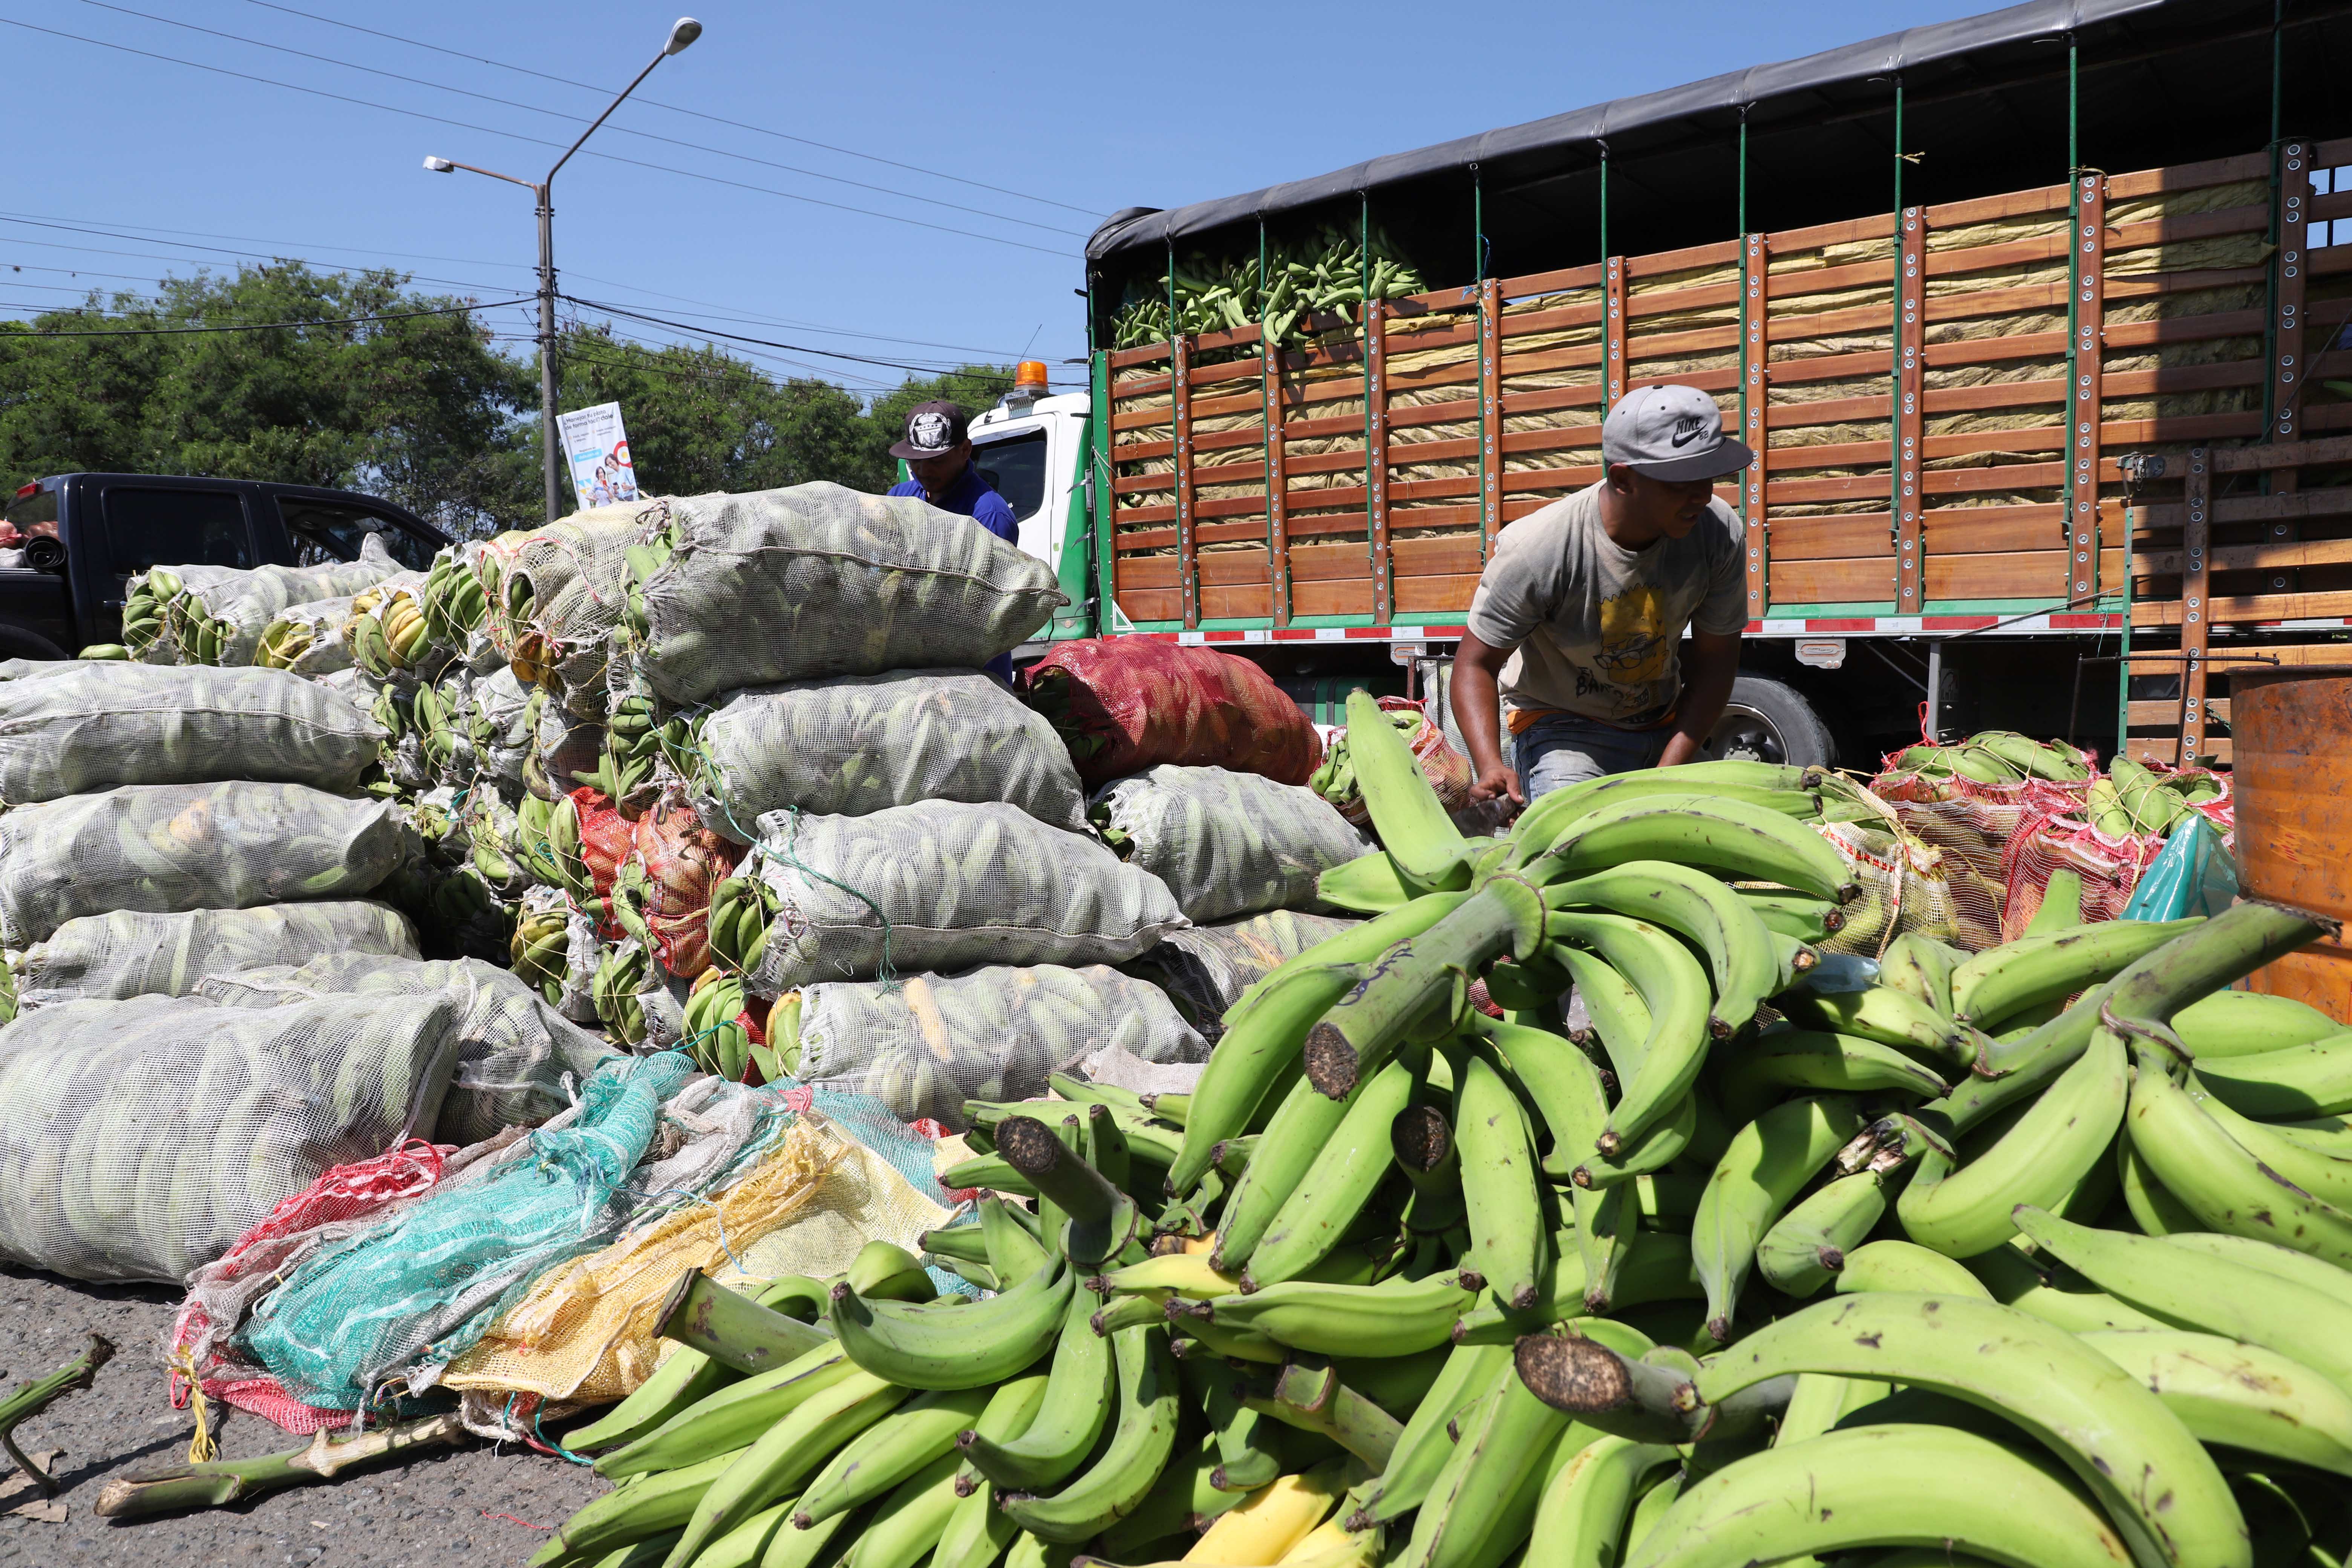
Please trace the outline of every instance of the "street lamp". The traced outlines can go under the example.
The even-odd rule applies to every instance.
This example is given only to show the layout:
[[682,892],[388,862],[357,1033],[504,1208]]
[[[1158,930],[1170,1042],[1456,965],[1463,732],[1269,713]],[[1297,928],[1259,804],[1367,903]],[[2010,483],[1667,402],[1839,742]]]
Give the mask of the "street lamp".
[[575,153],[665,58],[677,54],[696,41],[704,30],[701,23],[688,16],[676,20],[661,50],[563,153],[541,182],[533,182],[438,156],[427,155],[422,163],[426,171],[442,174],[463,170],[522,186],[534,194],[539,241],[539,334],[542,408],[541,429],[546,513],[550,522],[570,511],[557,433],[554,317],[557,277],[552,258],[551,191],[553,178]]

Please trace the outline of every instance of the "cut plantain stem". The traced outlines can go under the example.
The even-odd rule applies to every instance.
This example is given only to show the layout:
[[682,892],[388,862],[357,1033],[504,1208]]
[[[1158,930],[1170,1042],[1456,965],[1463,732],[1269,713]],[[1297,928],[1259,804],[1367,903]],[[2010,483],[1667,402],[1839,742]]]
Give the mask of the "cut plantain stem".
[[446,1413],[335,1441],[322,1430],[304,1447],[257,1458],[179,1465],[109,1480],[92,1510],[100,1517],[129,1520],[199,1508],[225,1506],[288,1487],[331,1480],[349,1467],[421,1448],[460,1441],[467,1435],[457,1413]]
[[93,1332],[80,1355],[0,1401],[0,1444],[13,1462],[46,1497],[55,1494],[57,1483],[19,1448],[14,1438],[15,1428],[66,1394],[90,1387],[97,1373],[113,1357],[116,1348],[110,1341]]

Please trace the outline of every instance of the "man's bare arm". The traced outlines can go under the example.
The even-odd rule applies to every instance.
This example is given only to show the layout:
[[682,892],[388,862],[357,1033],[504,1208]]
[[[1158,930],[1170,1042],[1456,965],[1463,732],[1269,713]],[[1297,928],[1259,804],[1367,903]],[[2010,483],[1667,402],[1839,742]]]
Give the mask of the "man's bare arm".
[[1701,760],[1703,745],[1726,709],[1738,670],[1742,637],[1740,633],[1713,634],[1694,631],[1675,727],[1661,754],[1659,766],[1671,766]]
[[1453,710],[1466,744],[1475,776],[1469,794],[1474,802],[1505,797],[1522,805],[1526,799],[1516,773],[1501,759],[1498,677],[1512,650],[1489,647],[1465,629],[1453,662],[1450,689]]

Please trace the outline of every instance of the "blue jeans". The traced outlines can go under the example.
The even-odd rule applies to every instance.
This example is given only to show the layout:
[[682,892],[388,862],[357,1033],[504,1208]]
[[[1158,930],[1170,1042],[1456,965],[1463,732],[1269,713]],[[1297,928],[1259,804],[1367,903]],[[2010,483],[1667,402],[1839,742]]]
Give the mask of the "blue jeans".
[[1589,779],[1655,766],[1674,730],[1670,724],[1642,731],[1622,730],[1572,714],[1553,713],[1513,737],[1514,762],[1524,793],[1530,803],[1545,793]]

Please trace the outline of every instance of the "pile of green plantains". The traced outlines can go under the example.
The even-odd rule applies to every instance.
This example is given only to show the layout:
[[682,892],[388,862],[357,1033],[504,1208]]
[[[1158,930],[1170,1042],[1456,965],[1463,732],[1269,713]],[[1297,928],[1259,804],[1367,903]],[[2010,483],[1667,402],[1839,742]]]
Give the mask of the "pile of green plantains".
[[[927,1256],[993,1296],[936,1296],[917,1258],[877,1246],[840,1281],[781,1279],[752,1301],[688,1276],[663,1321],[683,1346],[642,1391],[567,1442],[623,1485],[566,1522],[534,1562],[745,1568],[1063,1568],[1080,1560],[1324,1568],[1683,1568],[1787,1562],[2223,1568],[2344,1562],[2352,1518],[2352,1036],[2307,1007],[2225,987],[2323,931],[2314,918],[2253,902],[2206,922],[2070,924],[2061,894],[2021,941],[1975,956],[1906,938],[1874,964],[1811,949],[1845,892],[1845,864],[1811,826],[1819,784],[1800,770],[1714,764],[1616,777],[1543,797],[1503,840],[1467,842],[1450,826],[1394,725],[1360,693],[1349,711],[1354,767],[1386,848],[1328,878],[1396,891],[1396,906],[1278,968],[1243,996],[1193,1093],[1150,1097],[1058,1079],[1059,1100],[970,1105],[978,1155],[946,1178],[992,1189],[974,1222],[929,1234]],[[1557,1002],[1573,982],[1591,1038],[1564,1034]],[[1472,1005],[1480,980],[1505,1018]]]
[[1171,334],[1171,300],[1174,305],[1173,331],[1185,336],[1262,323],[1275,342],[1297,343],[1333,323],[1315,317],[1335,317],[1342,327],[1356,320],[1351,309],[1365,300],[1413,295],[1427,287],[1422,277],[1377,228],[1370,233],[1368,250],[1361,235],[1327,224],[1311,238],[1296,246],[1276,243],[1268,251],[1262,272],[1258,257],[1218,261],[1196,252],[1158,277],[1136,279],[1111,325],[1114,349],[1166,342]]

